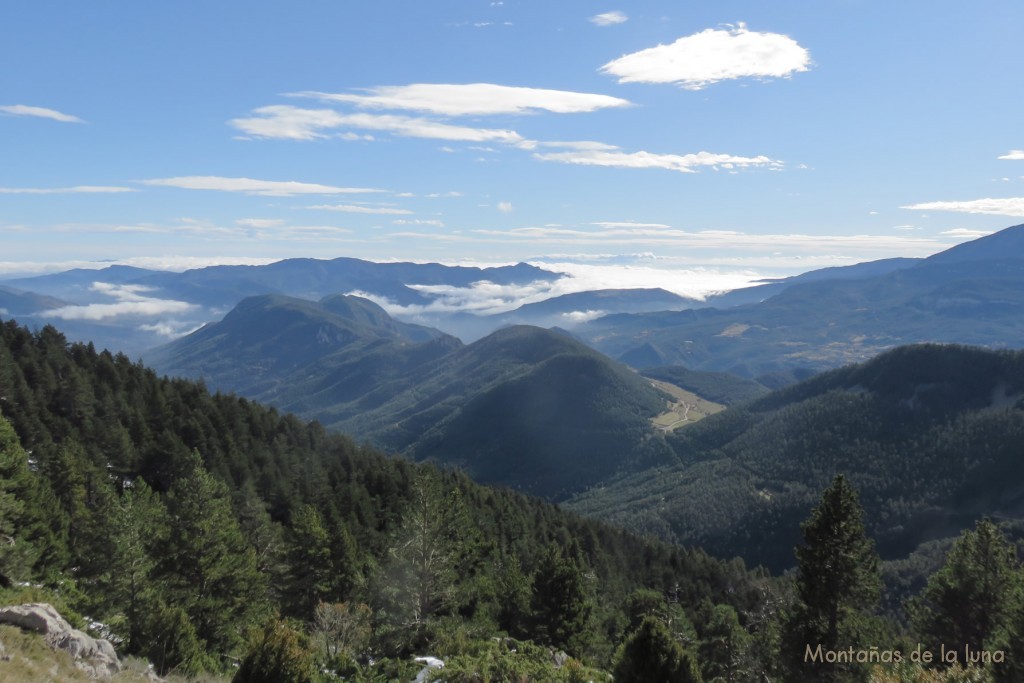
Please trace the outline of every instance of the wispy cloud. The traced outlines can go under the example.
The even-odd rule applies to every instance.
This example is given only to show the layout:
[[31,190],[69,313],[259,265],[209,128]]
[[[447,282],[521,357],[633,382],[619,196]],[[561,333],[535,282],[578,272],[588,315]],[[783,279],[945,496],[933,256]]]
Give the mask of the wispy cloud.
[[466,84],[414,84],[402,86],[382,86],[366,89],[367,94],[335,93],[308,91],[290,94],[294,96],[319,99],[323,101],[349,103],[361,108],[391,110],[411,110],[446,116],[471,116],[505,114],[522,114],[537,111],[546,111],[554,113],[585,113],[601,109],[632,106],[628,100],[606,95],[557,90],[510,86],[486,83]]
[[990,198],[962,201],[935,201],[902,206],[902,209],[932,211],[943,211],[1018,217],[1024,216],[1024,197],[1013,197],[1011,198]]
[[409,210],[389,207],[376,207],[347,204],[339,204],[335,205],[317,205],[306,207],[309,209],[333,211],[339,212],[365,214],[388,215],[411,215],[413,212]]
[[960,228],[940,232],[940,234],[953,236],[954,237],[959,237],[973,239],[993,234],[993,231]]
[[380,131],[406,137],[473,142],[495,142],[515,144],[525,140],[519,134],[511,130],[479,128],[453,125],[423,118],[384,114],[345,114],[329,109],[305,109],[288,105],[272,105],[254,110],[255,117],[232,119],[229,124],[253,138],[304,140],[324,139],[332,136],[326,132],[346,128]]
[[629,17],[622,12],[616,10],[595,15],[589,18],[590,22],[598,26],[603,27],[625,23]]
[[534,153],[534,159],[570,164],[626,168],[653,168],[671,170],[686,173],[694,173],[698,167],[707,167],[727,169],[754,167],[765,167],[778,170],[784,166],[783,162],[771,159],[765,156],[745,157],[726,154],[717,154],[704,151],[684,155],[651,153],[646,151],[634,152],[614,151],[603,149],[585,149],[560,152]]
[[998,159],[1005,160],[1024,160],[1024,150],[1011,150],[1010,152],[1004,155],[998,157]]
[[235,221],[237,225],[244,227],[262,229],[280,227],[286,224],[286,221],[279,219],[265,219],[247,218],[245,219],[239,219]]
[[749,31],[743,23],[728,29],[710,29],[679,39],[668,45],[660,45],[623,56],[604,65],[599,71],[619,78],[620,83],[634,82],[645,83],[673,83],[687,89],[700,89],[720,81],[743,78],[780,78],[808,70],[811,62],[809,51],[786,35]]
[[5,105],[0,107],[0,112],[14,116],[25,116],[50,119],[61,122],[76,123],[85,123],[79,117],[63,113],[59,111],[47,108],[24,105]]
[[514,209],[512,203],[507,201],[502,201],[497,204],[497,209],[501,212],[506,214],[511,213]]
[[243,178],[231,178],[215,176],[188,176],[168,178],[143,180],[138,182],[145,185],[197,190],[210,190],[242,193],[251,195],[270,196],[351,194],[385,192],[381,189],[340,187],[291,181],[272,181]]
[[435,219],[397,219],[391,222],[395,225],[425,225],[437,227],[444,227],[443,221]]
[[38,195],[61,194],[105,194],[135,192],[136,190],[128,187],[110,186],[73,186],[75,187],[57,188],[4,188],[0,187],[0,194],[25,194]]

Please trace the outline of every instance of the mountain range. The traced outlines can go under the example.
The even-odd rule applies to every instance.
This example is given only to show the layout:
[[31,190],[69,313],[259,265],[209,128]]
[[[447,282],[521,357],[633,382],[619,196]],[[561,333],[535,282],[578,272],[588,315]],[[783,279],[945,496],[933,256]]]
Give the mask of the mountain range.
[[481,481],[499,483],[557,499],[609,475],[648,450],[643,448],[649,429],[649,419],[665,407],[666,398],[636,373],[563,334],[530,326],[507,327],[467,346],[437,330],[393,321],[378,305],[356,296],[331,296],[317,303],[275,295],[247,298],[224,318],[147,355],[146,361],[162,373],[199,378],[215,389],[237,392],[299,414],[417,460],[430,459],[463,468]]
[[743,297],[756,300],[760,291],[767,298],[729,308],[705,308],[671,312],[614,314],[593,320],[572,330],[576,336],[612,357],[638,368],[662,365],[682,365],[694,369],[716,370],[753,378],[763,374],[803,368],[818,371],[864,360],[896,346],[924,342],[970,343],[995,348],[1012,348],[1024,345],[1020,324],[1024,309],[1024,226],[1015,226],[920,260],[907,259],[812,274],[783,283],[762,285],[747,292]]

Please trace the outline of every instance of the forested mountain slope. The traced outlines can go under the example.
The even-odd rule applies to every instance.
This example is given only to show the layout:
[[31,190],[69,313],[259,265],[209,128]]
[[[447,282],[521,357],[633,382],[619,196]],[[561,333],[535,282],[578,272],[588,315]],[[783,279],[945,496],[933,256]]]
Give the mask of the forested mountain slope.
[[652,440],[649,418],[664,410],[666,398],[639,375],[564,334],[527,326],[507,327],[467,346],[435,330],[393,321],[380,307],[360,297],[335,296],[317,303],[275,296],[248,298],[224,318],[147,356],[160,372],[203,379],[216,389],[231,390],[303,415],[394,453],[456,465],[479,481],[513,487],[556,500],[627,467],[669,456],[661,441]]
[[845,473],[860,491],[867,526],[884,558],[902,557],[926,540],[953,536],[984,513],[1002,519],[1024,519],[1024,462],[1020,458],[1024,435],[1024,352],[1000,352],[956,346],[922,345],[895,349],[868,362],[832,371],[712,416],[666,438],[678,458],[675,464],[620,478],[570,501],[570,509],[627,525],[634,530],[701,546],[719,556],[737,555],[780,571],[791,565],[798,523],[816,494],[836,473]]
[[[277,610],[308,624],[319,602],[343,604],[373,632],[360,647],[377,658],[403,655],[441,638],[484,638],[499,631],[565,649],[577,656],[605,663],[629,622],[622,611],[627,593],[642,588],[654,589],[655,603],[682,610],[698,625],[709,616],[697,608],[704,601],[727,603],[740,612],[758,613],[763,587],[737,563],[726,565],[703,554],[641,539],[511,492],[478,486],[464,477],[381,455],[321,428],[232,395],[211,394],[197,382],[165,379],[126,358],[67,341],[49,326],[34,334],[10,322],[0,325],[0,500],[5,532],[15,543],[0,550],[0,571],[11,578],[52,585],[66,605],[109,623],[127,651],[150,655],[161,671],[219,668],[243,646],[245,632]],[[433,558],[428,566],[417,564],[420,550]]]

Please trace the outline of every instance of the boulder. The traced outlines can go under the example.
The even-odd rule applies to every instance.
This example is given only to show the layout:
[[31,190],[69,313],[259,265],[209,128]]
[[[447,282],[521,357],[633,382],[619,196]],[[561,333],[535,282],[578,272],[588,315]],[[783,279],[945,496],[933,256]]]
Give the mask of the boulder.
[[91,676],[99,678],[108,678],[121,670],[121,664],[111,643],[105,639],[96,639],[81,631],[73,628],[57,611],[53,606],[46,603],[32,603],[23,605],[0,607],[0,623],[13,625],[43,635],[50,646],[66,652],[74,658],[77,667]]

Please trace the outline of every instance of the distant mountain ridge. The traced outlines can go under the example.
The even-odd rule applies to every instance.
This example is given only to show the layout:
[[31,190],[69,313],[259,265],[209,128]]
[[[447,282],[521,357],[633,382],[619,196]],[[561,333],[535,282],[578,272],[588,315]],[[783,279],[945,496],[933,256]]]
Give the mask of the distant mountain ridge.
[[[572,332],[598,349],[635,367],[679,364],[695,369],[724,371],[747,377],[800,368],[823,370],[866,359],[897,346],[925,342],[974,344],[998,348],[1024,346],[1024,226],[1016,226],[918,261],[882,264],[881,273],[862,277],[828,277],[808,273],[762,301],[724,309],[708,308],[667,313],[624,313],[603,317],[577,327]],[[866,264],[856,272],[867,274],[874,270]]]

